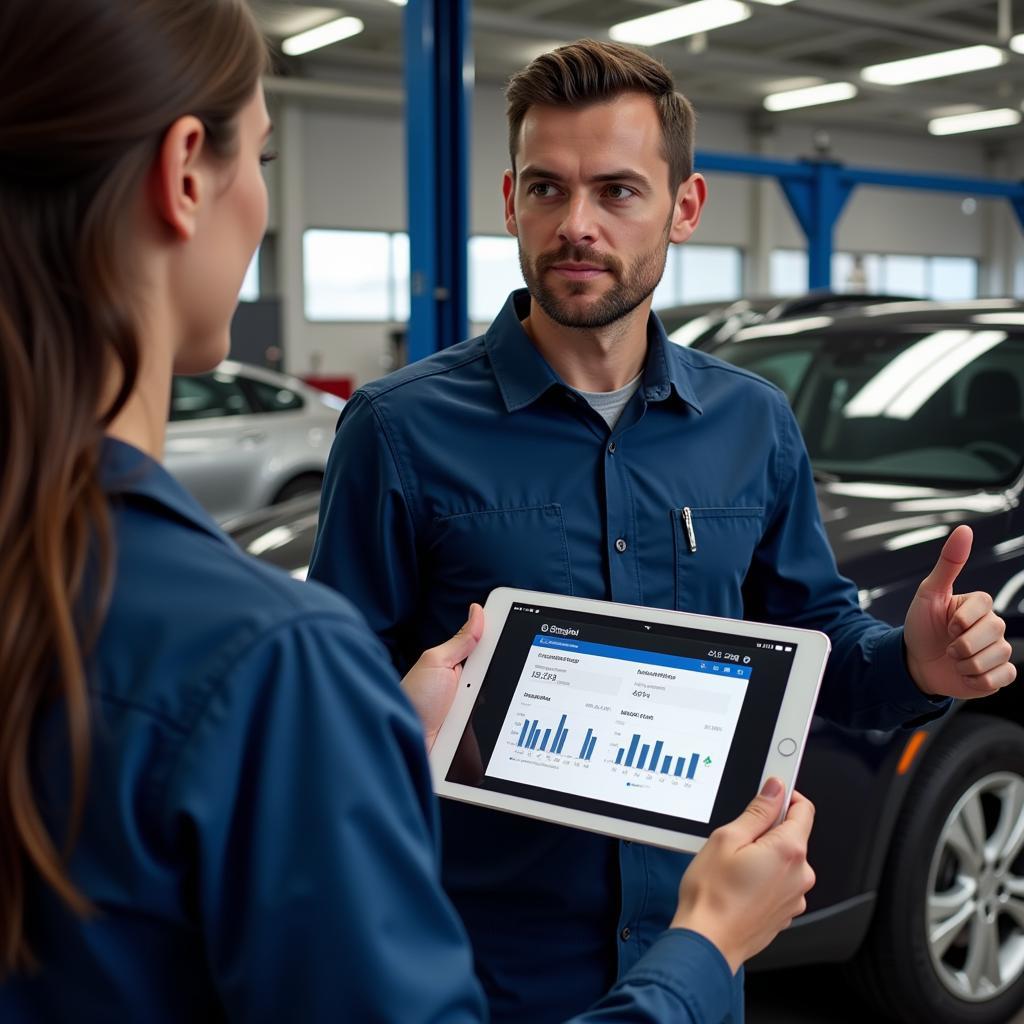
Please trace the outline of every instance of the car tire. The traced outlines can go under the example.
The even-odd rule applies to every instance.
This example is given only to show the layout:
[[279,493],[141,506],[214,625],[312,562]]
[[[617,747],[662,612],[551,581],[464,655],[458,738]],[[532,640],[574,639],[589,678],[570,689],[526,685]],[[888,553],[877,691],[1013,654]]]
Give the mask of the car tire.
[[282,486],[273,499],[272,504],[280,504],[293,498],[312,493],[320,493],[323,481],[323,475],[318,473],[304,473],[293,478]]
[[[1024,728],[1005,720],[975,713],[961,713],[938,735],[909,790],[891,844],[875,915],[865,943],[850,966],[851,980],[876,1008],[879,1020],[916,1024],[1006,1024],[1024,1002]],[[996,957],[984,955],[995,942]]]

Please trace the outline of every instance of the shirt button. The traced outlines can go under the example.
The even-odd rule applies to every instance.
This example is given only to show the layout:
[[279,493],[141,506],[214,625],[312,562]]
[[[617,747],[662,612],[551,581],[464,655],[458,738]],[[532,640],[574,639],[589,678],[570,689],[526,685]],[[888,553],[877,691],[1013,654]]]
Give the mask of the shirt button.
[[627,926],[623,927],[620,933],[620,938],[624,941],[629,941],[631,934],[631,929]]
[[615,547],[618,553],[624,553],[627,549],[627,544],[626,540],[622,538],[618,538],[615,542]]
[[615,442],[611,441],[608,445],[607,449],[610,454],[614,454],[617,447]]

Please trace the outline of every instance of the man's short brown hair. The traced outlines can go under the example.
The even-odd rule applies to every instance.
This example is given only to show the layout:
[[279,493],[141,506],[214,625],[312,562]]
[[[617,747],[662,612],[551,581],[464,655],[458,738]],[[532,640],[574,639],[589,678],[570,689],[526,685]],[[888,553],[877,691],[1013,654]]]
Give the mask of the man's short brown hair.
[[510,156],[515,173],[519,131],[529,108],[536,105],[580,107],[613,99],[623,93],[632,92],[650,95],[656,106],[662,127],[663,153],[669,165],[669,183],[672,192],[692,174],[695,113],[689,101],[677,91],[671,74],[661,62],[638,50],[620,44],[583,39],[541,55],[511,79],[506,93]]

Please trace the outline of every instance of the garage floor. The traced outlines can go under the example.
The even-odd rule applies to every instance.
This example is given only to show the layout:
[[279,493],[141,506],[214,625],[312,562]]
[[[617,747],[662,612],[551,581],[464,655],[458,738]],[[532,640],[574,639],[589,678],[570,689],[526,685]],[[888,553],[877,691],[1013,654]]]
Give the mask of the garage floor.
[[[747,979],[746,1024],[863,1024],[874,1019],[872,1012],[845,983],[839,970],[831,965],[797,970],[769,972],[748,975]],[[1010,1020],[1005,1024],[1024,1024],[1024,1011]]]

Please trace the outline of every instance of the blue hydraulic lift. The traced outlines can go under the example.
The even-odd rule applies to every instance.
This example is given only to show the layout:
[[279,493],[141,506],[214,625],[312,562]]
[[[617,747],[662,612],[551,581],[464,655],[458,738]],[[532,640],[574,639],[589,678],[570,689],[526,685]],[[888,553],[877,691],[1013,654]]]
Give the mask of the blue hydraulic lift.
[[410,315],[407,338],[408,361],[412,362],[466,338],[468,331],[468,271],[467,267],[469,172],[468,145],[473,72],[469,18],[470,0],[409,0],[404,13],[408,223],[410,242]]
[[[404,11],[408,221],[410,241],[411,297],[407,358],[412,362],[466,338],[468,330],[468,267],[469,125],[473,75],[470,24],[471,0],[409,0]],[[852,191],[858,184],[1008,199],[1024,228],[1024,183],[941,175],[929,175],[850,167],[827,160],[786,160],[699,151],[696,157],[697,170],[777,178],[808,241],[808,284],[811,289],[830,287],[834,228]]]
[[792,161],[700,151],[695,158],[696,169],[702,172],[722,172],[776,178],[806,236],[808,245],[808,284],[810,289],[827,288],[831,283],[831,260],[835,226],[852,191],[858,184],[1008,199],[1020,223],[1024,228],[1024,183],[944,175],[931,175],[850,167],[832,161],[816,160]]

